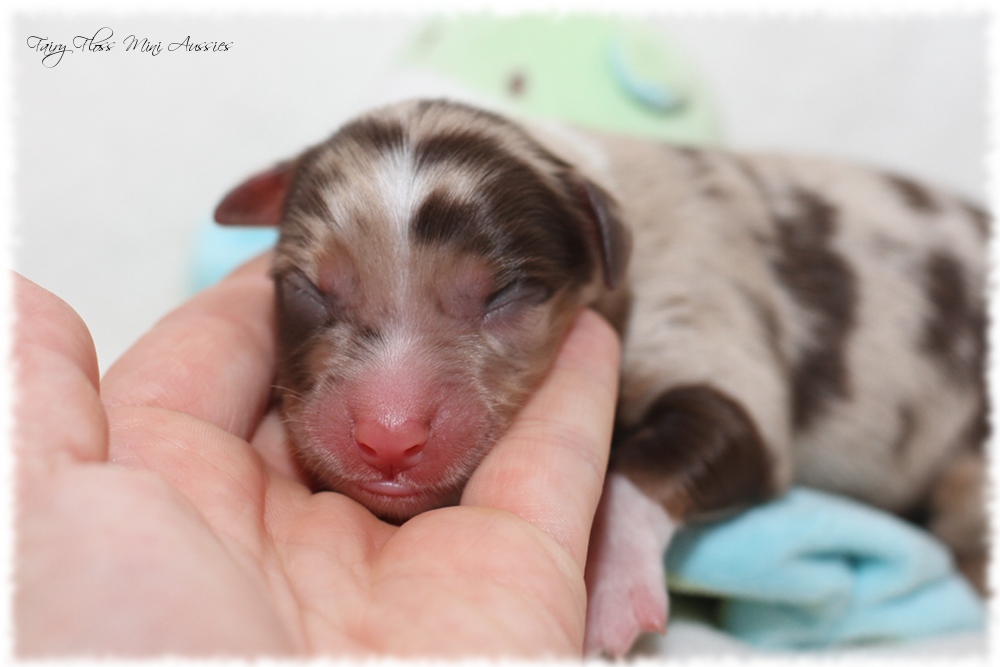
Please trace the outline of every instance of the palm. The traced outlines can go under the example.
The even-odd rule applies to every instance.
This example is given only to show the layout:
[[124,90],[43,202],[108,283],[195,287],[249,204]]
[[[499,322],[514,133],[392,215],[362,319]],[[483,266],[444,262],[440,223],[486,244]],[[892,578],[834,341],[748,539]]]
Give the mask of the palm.
[[[111,369],[101,388],[109,428],[105,431],[101,413],[84,409],[98,401],[93,365],[85,345],[58,347],[46,337],[67,330],[56,305],[48,317],[56,324],[20,347],[22,372],[60,368],[59,382],[22,390],[20,440],[33,445],[21,458],[19,495],[22,507],[41,508],[39,521],[20,520],[19,554],[36,546],[45,558],[19,558],[17,607],[22,651],[114,648],[119,653],[258,654],[580,654],[586,599],[582,573],[588,527],[597,499],[605,449],[555,446],[551,455],[572,457],[557,473],[583,477],[591,491],[563,493],[569,506],[553,516],[549,502],[524,491],[561,484],[518,456],[532,446],[530,405],[524,435],[487,459],[470,483],[462,506],[426,513],[398,528],[382,523],[353,501],[333,493],[312,494],[294,474],[276,415],[266,412],[272,355],[269,324],[270,288],[262,272],[249,270],[242,281],[231,281],[224,314],[212,297],[169,318]],[[28,629],[53,617],[53,599],[67,622],[37,645]],[[75,551],[48,546],[56,538],[73,545]],[[52,466],[54,449],[70,455]],[[602,389],[613,393],[612,373]],[[519,488],[498,482],[519,479]],[[119,466],[93,465],[107,459]],[[49,395],[62,394],[55,406]]]

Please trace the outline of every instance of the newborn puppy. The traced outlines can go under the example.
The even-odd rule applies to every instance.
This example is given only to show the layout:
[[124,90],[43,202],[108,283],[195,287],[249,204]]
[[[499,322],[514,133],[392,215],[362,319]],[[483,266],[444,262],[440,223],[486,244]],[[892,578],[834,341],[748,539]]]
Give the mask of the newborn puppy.
[[545,374],[575,314],[588,305],[606,315],[624,339],[621,393],[609,475],[594,528],[587,574],[589,596],[587,651],[622,655],[643,630],[662,630],[668,606],[660,557],[677,525],[766,500],[795,482],[850,495],[890,511],[923,516],[971,572],[980,572],[985,556],[983,444],[986,432],[983,364],[986,215],[963,201],[894,175],[825,161],[725,153],[573,131],[553,125],[522,126],[489,112],[445,101],[412,101],[378,110],[346,125],[327,141],[235,188],[218,207],[215,218],[222,224],[281,226],[274,262],[280,361],[277,376],[289,435],[302,462],[322,486],[347,494],[387,520],[399,522],[426,510],[458,502],[466,480]]

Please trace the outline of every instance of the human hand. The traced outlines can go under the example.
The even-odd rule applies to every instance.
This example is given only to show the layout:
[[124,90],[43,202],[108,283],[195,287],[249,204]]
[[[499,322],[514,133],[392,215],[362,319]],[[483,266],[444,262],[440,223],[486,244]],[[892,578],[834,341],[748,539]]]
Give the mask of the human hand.
[[589,533],[604,478],[617,384],[618,347],[610,328],[591,312],[580,316],[549,378],[470,480],[459,506],[427,512],[397,527],[381,522],[355,502],[337,493],[310,493],[290,459],[279,419],[269,404],[273,364],[272,285],[260,258],[166,317],[109,370],[100,389],[94,347],[84,324],[64,302],[16,275],[17,448],[16,647],[19,655],[174,655],[580,656],[587,600],[583,574]]

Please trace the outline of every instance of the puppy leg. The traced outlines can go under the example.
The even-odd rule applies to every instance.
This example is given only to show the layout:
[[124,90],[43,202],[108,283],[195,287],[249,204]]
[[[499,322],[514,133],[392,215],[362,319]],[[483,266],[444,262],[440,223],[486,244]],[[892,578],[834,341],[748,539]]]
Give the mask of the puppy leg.
[[959,569],[984,596],[988,593],[987,571],[988,561],[988,522],[986,510],[987,463],[982,451],[969,450],[952,461],[943,471],[935,483],[931,492],[929,529],[952,549]]
[[663,393],[648,412],[642,423],[616,443],[612,453],[611,470],[592,535],[587,574],[589,596],[586,645],[588,654],[604,652],[618,657],[625,653],[642,631],[663,631],[667,617],[667,599],[662,556],[678,523],[763,501],[775,493],[776,485],[772,455],[764,444],[753,421],[741,404],[715,388],[702,385],[674,388]]
[[585,648],[587,654],[606,653],[618,658],[627,652],[642,631],[663,631],[667,620],[668,602],[662,558],[676,527],[676,523],[659,504],[650,499],[622,474],[610,473],[607,477],[592,532],[586,571],[588,602]]

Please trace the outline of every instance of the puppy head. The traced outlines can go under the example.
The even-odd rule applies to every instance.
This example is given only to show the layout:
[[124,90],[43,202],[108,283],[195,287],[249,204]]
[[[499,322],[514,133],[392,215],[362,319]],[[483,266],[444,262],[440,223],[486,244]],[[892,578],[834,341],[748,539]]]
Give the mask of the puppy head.
[[400,521],[428,509],[457,502],[467,479],[549,367],[577,310],[621,283],[630,243],[606,194],[544,148],[519,127],[495,115],[452,103],[423,101],[389,107],[349,123],[327,141],[237,187],[220,203],[215,216],[221,224],[281,224],[273,269],[280,361],[277,377],[290,436],[304,464],[325,486],[353,497],[385,519]]

